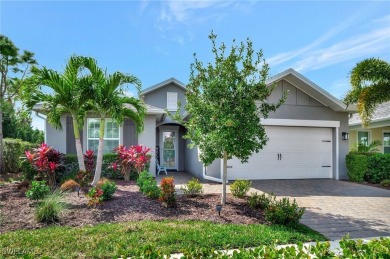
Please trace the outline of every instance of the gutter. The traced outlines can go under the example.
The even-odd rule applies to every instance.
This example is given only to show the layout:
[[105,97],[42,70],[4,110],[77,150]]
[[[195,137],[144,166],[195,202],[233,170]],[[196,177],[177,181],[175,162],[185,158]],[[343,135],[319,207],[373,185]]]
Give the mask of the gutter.
[[[210,176],[207,175],[207,166],[203,166],[203,177],[204,179],[216,182],[222,183],[222,179]],[[228,183],[228,181],[225,182]]]

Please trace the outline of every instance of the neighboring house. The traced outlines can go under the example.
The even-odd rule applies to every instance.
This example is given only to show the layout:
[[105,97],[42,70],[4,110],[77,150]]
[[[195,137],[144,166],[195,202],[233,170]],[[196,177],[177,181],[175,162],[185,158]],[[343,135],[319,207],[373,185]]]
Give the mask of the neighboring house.
[[[266,129],[269,140],[265,148],[257,154],[253,154],[248,163],[242,164],[236,159],[228,160],[228,181],[238,178],[251,179],[293,179],[318,178],[347,179],[345,157],[349,148],[348,141],[341,138],[343,132],[348,132],[348,116],[355,111],[346,107],[343,103],[291,68],[267,80],[267,84],[276,86],[268,102],[276,102],[282,95],[283,91],[288,91],[288,97],[283,105],[274,113],[269,113],[269,118],[260,120]],[[222,162],[219,158],[206,168],[199,160],[199,152],[198,148],[188,149],[189,139],[182,139],[186,132],[185,127],[174,121],[166,114],[165,109],[172,112],[178,111],[178,100],[183,108],[186,104],[186,85],[172,77],[160,83],[143,90],[140,95],[147,106],[147,115],[145,119],[145,130],[140,135],[136,136],[134,123],[127,119],[123,126],[119,126],[107,119],[106,126],[105,153],[109,151],[120,144],[127,145],[142,144],[152,148],[153,152],[150,170],[152,174],[156,173],[156,159],[164,166],[171,170],[186,171],[200,178],[221,181]],[[64,127],[62,131],[54,129],[46,122],[45,139],[48,144],[65,153],[75,153],[74,138],[72,127],[72,120],[64,114],[62,121]],[[86,120],[82,134],[82,141],[83,149],[96,149],[98,141],[99,121],[91,112]],[[34,108],[37,112],[44,113],[43,107],[38,105]],[[179,110],[183,117],[188,116],[184,110]]]
[[373,114],[371,122],[369,128],[363,128],[360,117],[357,113],[352,115],[349,120],[349,136],[350,150],[356,150],[359,144],[365,145],[369,145],[373,141],[379,141],[383,144],[377,147],[381,153],[390,153],[390,102],[385,102],[378,106]]

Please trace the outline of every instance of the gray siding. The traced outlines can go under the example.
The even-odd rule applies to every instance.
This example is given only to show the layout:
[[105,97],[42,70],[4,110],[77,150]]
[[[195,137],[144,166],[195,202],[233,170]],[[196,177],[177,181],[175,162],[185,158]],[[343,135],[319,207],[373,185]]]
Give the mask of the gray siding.
[[50,146],[59,151],[62,153],[66,153],[66,117],[64,114],[61,118],[62,130],[58,130],[54,128],[46,121],[46,127],[45,125],[46,133],[46,143]]
[[186,104],[185,90],[173,83],[171,83],[165,86],[148,93],[144,96],[144,102],[151,105],[162,109],[166,109],[167,107],[167,92],[177,92],[178,94],[178,99],[181,103],[182,111],[181,109],[181,114],[185,113],[184,112],[184,108]]
[[[73,124],[73,120],[71,116],[66,116],[66,154],[75,154],[77,153],[76,148],[74,131]],[[81,130],[80,133],[80,140],[82,144],[83,142],[83,130]],[[82,150],[84,150],[83,143],[82,145]]]
[[[136,132],[136,127],[135,123],[131,120],[130,119],[126,119],[123,125],[123,145],[128,147],[133,145],[137,145],[138,143],[138,138]],[[155,147],[149,147],[153,149]]]
[[316,100],[294,86],[288,82],[284,80],[281,80],[281,81],[277,83],[275,88],[274,90],[268,99],[269,103],[277,103],[278,101],[282,96],[282,92],[287,92],[287,98],[284,103],[286,105],[292,105],[311,106],[320,107],[320,106],[324,107],[324,105],[323,105]]
[[199,178],[203,178],[203,165],[198,159],[198,151],[197,147],[195,147],[191,149],[187,146],[191,141],[187,139],[186,141],[185,166],[185,171]]

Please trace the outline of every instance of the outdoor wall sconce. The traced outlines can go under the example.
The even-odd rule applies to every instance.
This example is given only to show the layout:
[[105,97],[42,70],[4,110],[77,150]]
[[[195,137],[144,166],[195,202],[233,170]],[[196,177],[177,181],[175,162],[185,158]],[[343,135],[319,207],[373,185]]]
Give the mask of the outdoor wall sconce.
[[220,217],[220,213],[222,209],[222,205],[221,204],[217,204],[216,206],[216,210],[218,213]]
[[349,140],[349,133],[345,132],[342,132],[342,140]]

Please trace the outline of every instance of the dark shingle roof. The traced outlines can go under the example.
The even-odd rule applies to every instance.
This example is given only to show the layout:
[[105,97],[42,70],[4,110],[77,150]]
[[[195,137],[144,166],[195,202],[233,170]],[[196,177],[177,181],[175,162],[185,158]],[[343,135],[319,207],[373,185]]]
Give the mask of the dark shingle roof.
[[[389,119],[390,121],[390,101],[381,104],[377,107],[373,115],[371,120],[372,122],[380,120],[384,120]],[[361,120],[358,114],[356,112],[349,120],[349,125],[361,124]]]

